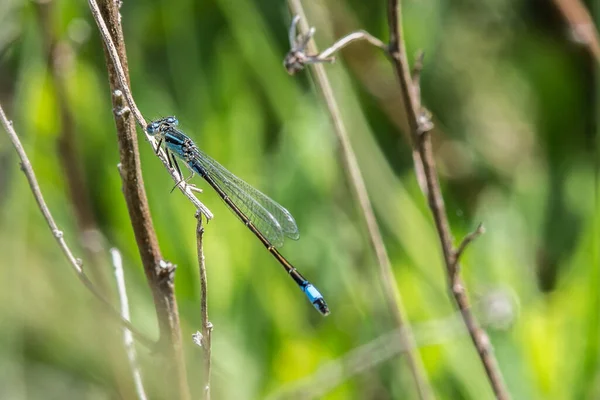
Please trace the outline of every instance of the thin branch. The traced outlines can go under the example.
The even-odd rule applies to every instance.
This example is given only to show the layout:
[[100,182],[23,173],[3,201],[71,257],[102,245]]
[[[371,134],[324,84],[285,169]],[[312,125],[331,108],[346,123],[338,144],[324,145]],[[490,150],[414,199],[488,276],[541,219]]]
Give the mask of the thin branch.
[[459,273],[459,270],[457,269],[458,263],[462,254],[463,254],[469,244],[472,242],[485,232],[485,228],[481,222],[474,231],[465,236],[459,246],[454,252],[454,259],[452,271],[453,275]]
[[[132,225],[148,283],[151,289],[156,310],[160,333],[159,343],[163,345],[168,362],[166,366],[164,376],[165,384],[172,388],[173,398],[184,399],[190,398],[182,344],[178,310],[174,289],[174,266],[163,260],[152,221],[142,176],[135,122],[131,115],[133,114],[143,129],[146,123],[133,100],[129,85],[126,53],[118,8],[118,4],[112,0],[101,0],[101,9],[95,0],[89,0],[89,5],[99,28],[105,47],[104,47],[116,126],[120,160],[120,169],[123,185],[123,191]],[[203,206],[187,188],[183,192],[202,210]],[[172,176],[178,182],[181,177],[169,167]],[[161,159],[167,167],[167,158],[162,153]],[[127,100],[128,108],[122,100],[122,96]],[[152,142],[155,149],[157,143]]]
[[63,233],[58,227],[52,216],[51,212],[46,204],[32,166],[11,122],[7,118],[1,105],[0,106],[0,120],[10,139],[21,161],[21,167],[27,179],[32,192],[40,210],[60,248],[77,276],[84,285],[105,307],[109,311],[110,315],[116,318],[124,326],[132,332],[140,342],[150,348],[155,348],[154,342],[141,333],[126,320],[122,319],[120,314],[113,308],[111,303],[104,297],[87,276],[83,270],[81,259],[75,257],[65,241]]
[[510,395],[507,390],[490,342],[485,332],[481,329],[472,312],[464,285],[459,275],[453,272],[460,268],[453,248],[452,237],[439,182],[432,147],[430,131],[432,124],[428,114],[421,107],[420,100],[416,95],[406,54],[406,50],[402,33],[402,19],[401,8],[399,0],[388,0],[388,21],[390,29],[390,41],[389,46],[392,63],[401,87],[404,103],[408,117],[414,146],[418,151],[423,165],[416,165],[416,169],[422,167],[427,185],[426,197],[433,216],[438,234],[446,268],[448,282],[457,305],[484,367],[489,380],[497,399],[509,399]]
[[[140,368],[138,364],[134,341],[131,331],[125,327],[123,330],[123,341],[133,378],[137,396],[139,400],[146,400],[147,398],[143,385]],[[120,303],[121,313],[122,319],[129,321],[130,317],[129,305],[127,295],[121,254],[117,249],[113,248],[110,250],[118,292]]]
[[197,226],[196,232],[200,285],[201,295],[200,299],[201,305],[202,331],[200,335],[196,334],[196,340],[202,348],[204,353],[204,372],[203,399],[210,400],[211,357],[212,330],[213,326],[208,317],[207,294],[207,277],[205,265],[205,258],[203,252],[203,239],[204,229],[202,221],[202,213],[196,212]]
[[[123,56],[119,57],[119,52],[115,44],[100,10],[95,0],[89,0],[88,2],[94,18],[98,26],[100,34],[105,45],[105,49],[112,62],[112,66],[117,83],[118,88],[114,88],[113,95],[118,96],[123,95],[126,101],[129,106],[127,110],[123,107],[115,108],[115,112],[118,116],[122,116],[128,111],[132,112],[137,122],[144,132],[154,151],[170,174],[175,183],[185,183],[178,185],[180,190],[194,205],[197,209],[201,210],[208,220],[212,219],[213,215],[207,207],[203,205],[193,193],[193,186],[189,185],[185,182],[185,177],[180,175],[176,169],[171,167],[164,149],[157,149],[158,144],[155,138],[147,134],[145,130],[147,123],[143,117],[134,100],[130,90],[127,76],[121,60]],[[119,18],[115,17],[115,24],[111,27],[116,30],[116,23],[120,27]],[[121,42],[118,46],[123,47]],[[121,93],[116,93],[117,89]],[[116,14],[118,17],[118,10]]]
[[421,49],[417,54],[412,70],[412,79],[413,85],[414,95],[420,105],[421,102],[421,91],[420,82],[421,74],[423,67],[424,57],[424,53]]
[[364,30],[355,31],[341,38],[332,45],[320,53],[316,49],[309,50],[310,54],[306,53],[307,47],[315,32],[315,27],[310,27],[305,34],[296,35],[297,26],[300,20],[300,15],[295,15],[290,26],[289,34],[290,50],[284,60],[284,65],[288,73],[292,75],[301,70],[308,64],[327,63],[331,63],[335,61],[333,55],[353,42],[363,40],[387,52],[387,46],[381,41]]
[[[330,83],[322,64],[313,64],[313,69],[316,81],[328,109],[339,144],[344,168],[351,186],[353,196],[360,206],[361,214],[378,261],[379,271],[379,278],[389,311],[393,316],[395,324],[398,328],[404,328],[399,338],[402,346],[407,349],[406,354],[407,361],[421,399],[428,399],[433,397],[431,389],[420,358],[416,350],[410,326],[405,316],[406,314],[391,266],[367,191],[357,160],[350,142],[349,137]],[[301,30],[305,32],[309,30],[300,0],[289,0],[293,14],[301,16]],[[319,54],[313,40],[307,43],[308,50],[312,53]]]

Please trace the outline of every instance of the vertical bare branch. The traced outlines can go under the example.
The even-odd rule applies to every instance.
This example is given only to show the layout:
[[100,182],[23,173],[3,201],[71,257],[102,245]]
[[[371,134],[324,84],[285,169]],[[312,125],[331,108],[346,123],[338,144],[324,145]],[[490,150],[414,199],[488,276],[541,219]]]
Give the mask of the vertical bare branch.
[[[143,385],[140,368],[139,369],[132,332],[128,329],[123,327],[123,341],[127,355],[128,360],[132,374],[137,397],[140,400],[146,400],[147,398]],[[118,292],[120,303],[121,315],[123,319],[129,321],[130,317],[129,305],[127,296],[121,253],[117,249],[113,248],[110,250]]]
[[[114,10],[111,14],[113,19],[109,19],[110,29],[95,0],[88,0],[91,11],[99,29],[99,32],[104,44],[105,56],[109,71],[109,75],[113,96],[114,113],[116,119],[127,119],[132,112],[135,119],[144,131],[146,139],[151,144],[153,149],[169,173],[179,189],[209,220],[213,218],[212,213],[194,196],[193,191],[199,191],[192,186],[185,184],[185,177],[179,174],[176,168],[172,167],[164,150],[157,148],[157,142],[155,137],[149,135],[145,132],[146,122],[136,104],[131,93],[126,59],[120,57],[126,57],[120,19],[116,2],[104,1],[103,5],[110,3],[109,7]],[[133,131],[135,131],[135,124],[131,122]]]
[[[171,365],[167,366],[166,382],[176,387],[175,398],[186,399],[190,397],[186,374],[182,345],[178,310],[174,290],[174,267],[163,260],[151,217],[141,171],[135,121],[131,113],[124,109],[120,96],[115,95],[112,99],[120,156],[120,168],[123,185],[123,190],[130,218],[147,279],[152,292],[160,331],[160,341]],[[125,93],[131,110],[140,124],[145,127],[145,122],[134,103],[130,92],[126,53],[117,2],[110,0],[100,0],[100,7],[95,0],[89,0],[89,5],[96,20],[104,35],[108,35],[110,42],[105,41],[105,55],[111,92],[115,94],[120,90]]]
[[453,247],[452,238],[438,177],[432,149],[432,144],[430,132],[431,122],[422,108],[412,80],[403,37],[401,8],[399,0],[388,0],[388,20],[390,31],[389,51],[396,74],[400,84],[404,102],[410,125],[414,148],[418,151],[422,164],[414,167],[423,171],[427,188],[425,192],[433,217],[439,238],[450,288],[471,338],[476,348],[496,397],[500,399],[510,399],[509,395],[488,337],[476,320],[472,312],[464,285],[458,273],[459,265],[456,252]]
[[[330,115],[339,144],[344,168],[352,188],[352,194],[359,205],[363,219],[378,261],[380,280],[389,311],[393,316],[395,324],[398,328],[403,328],[399,337],[402,347],[406,349],[406,357],[421,400],[433,397],[429,383],[415,345],[410,326],[406,318],[403,304],[383,241],[357,160],[351,145],[350,140],[329,80],[321,63],[312,64],[317,86],[320,90]],[[305,35],[309,30],[300,0],[290,0],[289,3],[294,15],[300,15],[300,26]],[[307,47],[310,53],[318,54],[314,41],[310,40]]]
[[212,330],[213,326],[208,317],[207,296],[207,277],[205,265],[205,258],[203,252],[203,239],[204,229],[202,221],[202,214],[197,211],[196,216],[198,222],[196,232],[200,285],[201,295],[200,299],[201,305],[202,331],[199,337],[199,344],[202,348],[204,353],[204,379],[203,392],[205,400],[210,400],[211,357]]

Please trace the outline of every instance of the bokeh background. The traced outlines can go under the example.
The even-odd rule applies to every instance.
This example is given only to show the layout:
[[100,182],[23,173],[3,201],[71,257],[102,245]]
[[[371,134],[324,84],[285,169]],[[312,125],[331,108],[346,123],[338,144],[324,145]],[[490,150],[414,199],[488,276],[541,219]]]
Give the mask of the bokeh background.
[[[376,262],[345,175],[328,115],[307,71],[290,78],[283,68],[290,14],[284,2],[268,0],[153,1],[124,1],[121,11],[134,97],[147,119],[176,114],[183,130],[204,150],[236,174],[288,208],[298,223],[302,239],[287,242],[281,251],[323,292],[333,313],[325,319],[316,312],[265,249],[198,177],[194,182],[206,190],[200,197],[216,216],[206,227],[204,244],[209,283],[209,314],[213,325],[213,397],[225,399],[290,398],[365,399],[418,398],[382,296]],[[483,221],[487,231],[464,254],[463,273],[477,316],[488,331],[509,389],[515,399],[591,399],[600,397],[599,341],[600,336],[598,150],[595,65],[552,2],[404,0],[405,31],[409,55],[421,48],[426,54],[422,80],[422,100],[435,116],[435,152],[452,229],[457,241]],[[120,187],[117,145],[102,45],[86,2],[69,0],[0,1],[0,99],[28,151],[48,204],[65,236],[97,281],[114,288],[108,248],[115,247],[122,251],[134,325],[151,337],[157,334],[155,314]],[[439,399],[481,399],[493,397],[479,360],[449,298],[439,248],[430,214],[415,178],[400,92],[388,60],[377,50],[359,43],[343,51],[327,69],[351,136],[429,379]],[[0,134],[0,399],[101,399],[122,397],[130,376],[122,356],[106,350],[118,340],[119,328],[104,319],[96,301],[72,273],[42,218],[7,137]],[[168,193],[174,184],[140,133],[140,148],[145,185],[164,257],[177,265],[176,287],[192,391],[200,394],[202,354],[190,339],[200,326],[198,270],[196,256],[194,207],[178,192]],[[362,28],[385,40],[387,36],[386,2],[305,1],[309,23],[317,28],[316,41],[322,49],[349,31]],[[138,347],[147,389],[156,398],[169,398],[169,388],[161,385],[161,357]],[[71,125],[76,167],[82,179],[75,204],[67,182],[62,136]],[[82,218],[98,227],[95,235],[82,234]],[[54,44],[54,60],[49,61],[47,44]]]

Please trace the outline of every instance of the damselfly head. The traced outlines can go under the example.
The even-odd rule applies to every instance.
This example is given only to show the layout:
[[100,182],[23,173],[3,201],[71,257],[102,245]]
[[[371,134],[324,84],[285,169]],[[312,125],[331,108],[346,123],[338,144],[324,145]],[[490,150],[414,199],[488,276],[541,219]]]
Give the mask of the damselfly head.
[[146,132],[150,135],[154,135],[159,132],[160,125],[158,121],[154,121],[154,122],[149,123],[146,128]]
[[146,132],[150,135],[155,135],[162,132],[166,131],[169,127],[178,126],[178,121],[176,117],[171,116],[169,117],[163,118],[149,123],[146,128]]

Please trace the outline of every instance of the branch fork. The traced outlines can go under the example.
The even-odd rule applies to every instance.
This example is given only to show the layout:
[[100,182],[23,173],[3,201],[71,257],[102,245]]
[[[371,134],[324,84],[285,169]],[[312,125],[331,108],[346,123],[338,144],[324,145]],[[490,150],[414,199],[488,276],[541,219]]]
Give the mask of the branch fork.
[[452,251],[453,255],[452,254],[453,261],[451,266],[452,276],[453,281],[455,280],[457,275],[460,273],[460,269],[459,260],[461,256],[469,245],[476,239],[480,236],[485,233],[485,229],[483,223],[479,223],[476,229],[472,232],[466,235],[463,239],[458,247]]
[[297,27],[301,17],[297,14],[292,20],[289,31],[289,38],[290,50],[287,54],[284,60],[284,66],[287,72],[292,75],[304,69],[306,65],[321,63],[332,63],[336,61],[334,54],[354,41],[365,40],[371,44],[387,52],[388,48],[384,43],[364,30],[355,31],[343,37],[322,52],[315,54],[306,54],[307,46],[317,30],[311,26],[307,33],[297,35]]
[[[417,178],[420,186],[428,202],[437,231],[445,264],[449,287],[486,372],[489,381],[497,399],[509,399],[510,395],[505,385],[501,371],[491,349],[491,344],[486,334],[479,326],[471,310],[466,289],[459,275],[459,258],[469,244],[484,231],[481,224],[474,232],[466,236],[457,249],[453,248],[451,231],[446,213],[434,157],[430,131],[434,128],[431,113],[421,105],[420,77],[423,61],[423,53],[418,55],[412,72],[408,64],[404,39],[402,35],[402,22],[401,5],[399,0],[388,0],[388,22],[390,30],[389,46],[364,31],[353,32],[339,40],[323,52],[306,56],[305,50],[314,34],[314,28],[310,28],[305,36],[295,37],[296,27],[299,21],[298,16],[294,17],[289,32],[291,51],[285,56],[284,65],[289,74],[293,74],[303,69],[306,64],[318,64],[331,59],[332,55],[353,41],[363,39],[384,50],[391,62],[399,82],[413,141],[413,156]],[[330,89],[325,90],[322,81],[326,79],[321,65],[314,65],[316,79],[325,95],[326,99],[333,96]],[[301,7],[299,0],[290,0],[296,12],[300,13]],[[421,398],[431,397],[427,392],[427,387],[423,386],[424,390],[420,392]],[[416,374],[415,379],[417,383],[423,378]],[[336,128],[341,122],[335,121]]]

